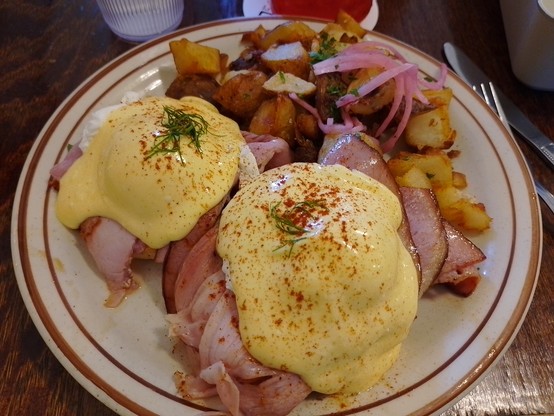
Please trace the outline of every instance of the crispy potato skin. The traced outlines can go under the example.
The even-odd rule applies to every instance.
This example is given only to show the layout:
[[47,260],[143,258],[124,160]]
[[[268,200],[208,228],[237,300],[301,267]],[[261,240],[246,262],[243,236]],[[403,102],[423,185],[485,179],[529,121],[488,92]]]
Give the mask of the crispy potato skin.
[[252,133],[261,134],[269,134],[284,139],[291,147],[294,146],[296,110],[295,105],[289,97],[283,94],[279,94],[275,97],[267,100],[262,103],[252,118],[249,129]]
[[257,110],[268,97],[268,94],[262,86],[268,80],[268,76],[264,72],[258,71],[249,71],[246,73],[241,73],[236,75],[220,86],[218,90],[213,96],[214,100],[220,104],[227,111],[242,119],[248,118],[252,117]]
[[310,59],[308,53],[300,42],[295,42],[275,46],[275,47],[269,49],[261,55],[261,62],[274,73],[280,72],[292,74],[302,79],[307,80],[311,69],[310,64]]
[[191,74],[192,75],[179,75],[175,78],[166,91],[166,96],[177,99],[179,99],[185,96],[195,96],[203,99],[213,104],[216,104],[212,97],[215,92],[219,89],[219,84],[212,76]]

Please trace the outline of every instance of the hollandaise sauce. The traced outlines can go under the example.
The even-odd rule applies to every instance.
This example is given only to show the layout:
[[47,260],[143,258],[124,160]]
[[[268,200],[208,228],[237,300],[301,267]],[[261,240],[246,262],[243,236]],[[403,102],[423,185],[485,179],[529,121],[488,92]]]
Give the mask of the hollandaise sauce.
[[375,384],[394,363],[415,316],[418,302],[418,281],[415,265],[396,232],[403,218],[399,199],[380,182],[341,166],[325,166],[307,163],[297,163],[267,171],[239,190],[224,210],[221,218],[217,249],[224,261],[229,285],[236,295],[241,336],[248,351],[264,365],[298,374],[314,390],[326,394],[360,392]]
[[68,227],[77,228],[86,218],[100,216],[115,220],[150,247],[160,248],[172,241],[183,238],[194,226],[200,217],[224,198],[233,186],[238,174],[239,159],[244,140],[236,122],[219,114],[216,108],[202,99],[189,97],[178,100],[165,97],[150,97],[117,108],[109,113],[83,154],[61,178],[56,210],[59,220]]

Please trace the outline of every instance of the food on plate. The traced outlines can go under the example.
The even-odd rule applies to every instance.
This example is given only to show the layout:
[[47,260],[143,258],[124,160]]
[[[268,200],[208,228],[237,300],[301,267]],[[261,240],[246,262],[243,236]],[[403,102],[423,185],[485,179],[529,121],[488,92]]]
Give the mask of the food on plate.
[[168,42],[171,50],[177,72],[182,75],[193,74],[218,74],[225,65],[226,58],[226,54],[221,54],[219,50],[184,39]]
[[262,25],[243,36],[244,50],[229,63],[225,52],[184,39],[169,43],[178,74],[163,97],[147,97],[97,114],[97,130],[69,151],[66,159],[52,169],[53,183],[59,188],[56,211],[61,223],[79,231],[111,290],[108,306],[116,306],[133,286],[130,261],[137,256],[163,262],[162,288],[171,334],[183,342],[190,372],[175,372],[178,391],[188,400],[200,400],[217,396],[230,415],[286,415],[313,392],[325,394],[355,394],[376,384],[395,362],[417,312],[418,300],[436,285],[450,286],[457,295],[470,296],[480,281],[479,265],[486,256],[461,230],[484,231],[492,225],[485,207],[468,193],[466,176],[454,169],[456,133],[450,123],[449,108],[453,92],[445,86],[446,70],[443,65],[437,74],[425,75],[391,46],[376,41],[353,19],[343,13],[317,33],[304,22],[287,22],[267,31]]
[[403,217],[400,201],[386,186],[362,173],[351,170],[343,166],[298,163],[269,170],[240,190],[227,205],[221,216],[216,250],[223,260],[229,284],[236,297],[241,338],[248,351],[265,366],[287,370],[300,376],[312,390],[327,394],[360,392],[375,384],[396,359],[416,313],[418,297],[418,275],[412,259],[397,232]]
[[490,228],[492,219],[487,213],[484,205],[468,194],[463,191],[467,186],[467,181],[462,173],[454,171],[452,160],[445,152],[437,149],[428,149],[421,153],[416,153],[400,151],[388,161],[388,165],[400,186],[432,189],[443,217],[458,228],[480,232]]
[[[373,41],[355,20],[342,12],[335,22],[329,23],[318,34],[301,22],[288,22],[268,31],[262,26],[243,36],[245,48],[239,57],[231,62],[219,75],[221,84],[212,97],[222,112],[234,116],[243,129],[256,134],[270,134],[285,138],[290,145],[297,161],[314,161],[325,135],[354,131],[364,131],[379,139],[382,150],[391,154],[391,168],[399,184],[403,186],[432,188],[437,196],[442,215],[458,228],[480,232],[489,228],[492,220],[483,205],[467,192],[467,183],[459,183],[438,186],[438,178],[447,175],[449,182],[462,176],[451,166],[457,152],[451,150],[456,140],[456,132],[450,124],[449,106],[452,98],[452,90],[443,84],[447,69],[443,66],[439,74],[421,76],[417,67],[388,45]],[[402,137],[409,149],[398,153],[396,143]],[[311,70],[306,74],[307,55]],[[421,169],[421,165],[432,167],[431,171]],[[304,127],[317,125],[316,131]],[[184,84],[182,80],[175,80],[176,85]],[[292,107],[288,100],[293,100],[296,105]]]
[[[56,215],[63,224],[72,229],[80,228],[93,253],[102,270],[108,272],[108,282],[113,293],[112,301],[120,301],[126,289],[132,286],[129,262],[138,244],[156,250],[164,249],[171,241],[182,239],[195,227],[201,217],[216,206],[229,194],[238,174],[240,151],[245,142],[235,122],[220,115],[214,107],[203,100],[193,97],[176,100],[165,97],[148,97],[110,110],[99,123],[98,130],[74,147],[83,152],[59,178],[59,189],[56,201]],[[107,266],[105,256],[119,244],[123,245],[122,251],[129,251],[128,255],[113,258]],[[104,225],[115,222],[105,229],[106,238],[100,238]],[[115,238],[114,230],[118,230],[119,239]],[[108,253],[101,249],[105,246]]]
[[[167,294],[172,295],[174,310],[169,315],[171,333],[187,346],[187,361],[194,371],[176,374],[178,389],[185,399],[198,400],[218,395],[226,409],[233,415],[286,415],[313,391],[341,394],[362,390],[375,383],[394,362],[401,342],[410,327],[419,297],[436,283],[453,285],[462,280],[457,292],[469,294],[476,284],[477,266],[484,258],[482,252],[443,219],[430,189],[398,187],[381,153],[362,132],[329,137],[320,152],[318,163],[283,162],[244,182],[225,207],[219,220],[198,242],[187,250],[179,250],[180,242],[173,243],[166,260],[177,270]],[[255,143],[256,138],[248,136],[249,143]]]

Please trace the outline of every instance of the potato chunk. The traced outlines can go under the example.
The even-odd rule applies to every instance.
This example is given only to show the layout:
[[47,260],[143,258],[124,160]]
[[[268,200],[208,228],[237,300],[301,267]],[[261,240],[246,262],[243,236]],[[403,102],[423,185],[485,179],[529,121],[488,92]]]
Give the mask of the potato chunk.
[[453,186],[439,187],[434,190],[441,212],[445,219],[455,226],[469,230],[478,231],[483,231],[489,228],[492,220],[486,212],[485,206],[481,203],[473,201],[469,196]]
[[453,94],[451,88],[444,88],[439,90],[426,90],[422,92],[426,97],[433,108],[427,111],[412,115],[405,129],[405,136],[407,144],[417,148],[419,150],[430,148],[439,149],[446,149],[451,147],[455,141],[456,133],[451,127],[449,111],[449,105]]
[[388,165],[394,176],[397,177],[402,176],[408,172],[411,168],[416,167],[422,171],[429,179],[433,187],[440,186],[452,186],[452,174],[453,170],[451,161],[446,154],[439,152],[435,152],[427,154],[421,154],[405,152],[401,152],[397,155],[388,161]]
[[209,74],[214,75],[220,72],[222,66],[220,50],[183,39],[175,41],[171,41],[169,45],[175,64],[178,73],[182,75],[189,74]]
[[269,91],[277,93],[294,93],[300,96],[312,95],[316,90],[316,85],[310,82],[304,80],[291,74],[282,72],[278,72],[267,81],[264,84],[264,88]]
[[419,167],[413,166],[406,172],[402,175],[396,177],[396,181],[399,186],[417,188],[432,189],[432,185],[429,178]]
[[448,107],[443,105],[428,111],[413,115],[410,119],[406,127],[405,132],[406,143],[420,150],[428,148],[441,149],[445,149],[449,148],[453,145],[455,138],[455,132],[451,127]]
[[335,22],[341,26],[348,32],[352,33],[360,38],[364,36],[367,32],[350,14],[341,9],[338,13]]
[[261,62],[274,73],[280,72],[289,73],[305,80],[307,79],[310,72],[310,59],[308,53],[299,41],[298,42],[283,44],[270,48],[261,55]]
[[314,38],[317,36],[317,33],[305,23],[298,21],[288,21],[278,26],[264,34],[259,43],[259,45],[264,51],[277,44],[290,43],[299,41],[304,45],[309,46]]
[[290,145],[294,144],[296,111],[294,104],[290,98],[284,94],[280,94],[275,97],[265,101],[261,104],[250,122],[249,131],[258,134],[268,134],[285,139]]
[[242,71],[228,80],[212,95],[213,99],[223,106],[227,110],[239,117],[244,119],[252,116],[263,102],[268,98],[268,94],[262,86],[268,79],[267,75],[259,71]]

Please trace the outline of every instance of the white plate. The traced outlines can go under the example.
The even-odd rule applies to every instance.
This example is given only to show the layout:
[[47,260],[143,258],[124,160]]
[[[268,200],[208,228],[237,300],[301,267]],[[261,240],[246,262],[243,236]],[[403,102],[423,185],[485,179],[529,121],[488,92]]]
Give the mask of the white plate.
[[[260,17],[272,15],[273,11],[271,5],[271,0],[243,0],[243,15],[249,17]],[[378,20],[379,14],[379,8],[376,0],[373,0],[372,5],[368,14],[360,23],[366,30],[373,30]]]
[[[269,28],[285,21],[279,18],[246,18],[205,24],[186,29],[139,46],[105,66],[84,82],[55,112],[36,140],[24,167],[15,198],[12,227],[13,260],[20,290],[32,319],[50,348],[67,370],[90,392],[115,411],[124,414],[194,415],[202,406],[184,401],[176,393],[171,374],[182,368],[172,340],[168,338],[160,286],[160,268],[147,263],[137,263],[142,287],[117,309],[108,309],[102,306],[108,291],[77,235],[62,226],[55,218],[53,206],[56,195],[48,186],[49,169],[65,155],[67,144],[76,142],[86,117],[96,109],[119,102],[124,92],[131,90],[162,95],[175,74],[168,44],[169,39],[185,37],[218,48],[234,57],[238,54],[241,34],[262,24]],[[399,360],[380,385],[349,400],[305,400],[293,414],[300,415],[369,412],[373,415],[432,414],[453,404],[477,382],[508,347],[520,326],[532,297],[539,269],[542,241],[541,218],[530,175],[517,146],[497,118],[462,81],[450,73],[447,83],[453,90],[452,122],[458,133],[457,148],[463,152],[455,161],[456,169],[468,174],[471,192],[484,203],[494,219],[491,231],[474,239],[488,257],[481,269],[485,278],[475,294],[465,300],[439,289],[421,300],[419,313]],[[428,74],[436,75],[438,63],[423,53],[375,32],[374,38],[390,43]],[[315,29],[322,28],[323,23],[309,20]]]

